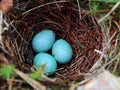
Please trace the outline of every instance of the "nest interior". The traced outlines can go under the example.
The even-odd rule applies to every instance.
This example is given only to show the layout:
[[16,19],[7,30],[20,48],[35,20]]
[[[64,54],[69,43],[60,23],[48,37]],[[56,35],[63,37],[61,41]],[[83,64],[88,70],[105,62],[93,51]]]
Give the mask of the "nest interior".
[[[34,52],[32,49],[31,45],[31,41],[34,35],[40,31],[45,29],[49,29],[53,30],[56,34],[57,38],[62,38],[68,41],[71,45],[73,49],[74,55],[71,62],[69,64],[60,66],[59,67],[54,76],[64,82],[73,81],[79,81],[83,80],[83,75],[79,74],[82,73],[87,73],[91,69],[93,65],[99,58],[99,54],[94,51],[95,49],[100,50],[102,49],[102,32],[100,27],[96,21],[95,17],[89,14],[85,13],[83,9],[81,7],[81,13],[79,13],[78,7],[76,2],[67,1],[65,2],[59,2],[53,3],[45,4],[44,0],[43,1],[37,0],[33,1],[31,0],[29,3],[24,1],[19,2],[15,2],[15,5],[13,9],[8,15],[10,21],[13,21],[9,31],[7,35],[9,35],[10,43],[12,44],[15,56],[14,55],[15,60],[14,63],[25,72],[30,71],[30,67],[31,67],[34,54]],[[80,16],[81,14],[81,18],[80,20]],[[27,11],[30,10],[32,11]]]

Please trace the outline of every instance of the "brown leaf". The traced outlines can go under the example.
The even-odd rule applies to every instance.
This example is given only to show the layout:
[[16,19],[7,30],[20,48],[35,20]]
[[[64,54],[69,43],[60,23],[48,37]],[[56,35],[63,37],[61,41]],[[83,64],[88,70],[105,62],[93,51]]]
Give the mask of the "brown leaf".
[[0,3],[0,11],[4,14],[8,13],[12,8],[13,6],[13,0],[1,0]]

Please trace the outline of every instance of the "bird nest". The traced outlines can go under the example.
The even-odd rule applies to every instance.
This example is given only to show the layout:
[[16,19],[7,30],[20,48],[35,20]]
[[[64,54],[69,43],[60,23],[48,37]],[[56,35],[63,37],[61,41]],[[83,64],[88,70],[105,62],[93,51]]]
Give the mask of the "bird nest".
[[58,1],[46,4],[44,4],[44,0],[43,1],[38,0],[30,1],[29,3],[24,1],[18,2],[16,1],[11,13],[8,14],[10,21],[13,21],[11,25],[10,30],[6,32],[9,37],[9,40],[13,48],[14,58],[12,58],[12,63],[16,64],[17,67],[24,72],[29,72],[31,71],[32,63],[33,58],[35,53],[34,52],[31,46],[31,41],[34,35],[40,31],[45,29],[49,29],[53,30],[56,34],[57,38],[62,38],[68,41],[71,45],[73,49],[74,54],[71,62],[65,65],[59,65],[57,70],[53,76],[51,77],[54,77],[58,79],[63,82],[74,81],[82,81],[85,73],[90,73],[90,70],[98,59],[100,58],[100,55],[94,50],[101,50],[102,48],[102,43],[103,37],[102,39],[103,34],[102,33],[101,28],[97,22],[95,17],[94,16],[90,14],[85,12],[83,8],[79,9],[77,3],[69,1]]

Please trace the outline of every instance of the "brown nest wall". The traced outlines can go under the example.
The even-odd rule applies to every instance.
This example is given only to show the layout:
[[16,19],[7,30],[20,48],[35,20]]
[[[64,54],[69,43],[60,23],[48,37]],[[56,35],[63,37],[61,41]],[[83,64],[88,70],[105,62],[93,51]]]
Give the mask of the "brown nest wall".
[[[13,47],[15,55],[15,61],[18,65],[19,66],[25,69],[29,70],[31,66],[34,53],[31,47],[31,41],[33,36],[38,32],[44,29],[49,29],[53,30],[56,34],[57,38],[62,38],[68,41],[71,45],[73,49],[74,53],[72,60],[69,64],[61,66],[58,69],[55,74],[55,78],[56,77],[64,81],[71,81],[69,80],[75,81],[79,81],[83,79],[81,75],[78,73],[87,73],[93,65],[99,58],[99,54],[94,51],[95,49],[100,50],[102,49],[102,32],[100,27],[96,21],[96,19],[91,15],[86,13],[82,13],[83,9],[81,9],[81,13],[79,14],[77,3],[72,3],[71,1],[46,5],[44,5],[29,12],[25,12],[28,10],[36,7],[43,4],[45,2],[41,3],[40,1],[30,1],[26,6],[24,9],[17,8],[17,3],[10,14],[9,12],[10,21],[11,20],[13,20],[12,26],[10,28],[9,32],[10,41]],[[22,5],[22,2],[19,2],[19,5]],[[80,20],[79,15],[81,15],[81,19]]]

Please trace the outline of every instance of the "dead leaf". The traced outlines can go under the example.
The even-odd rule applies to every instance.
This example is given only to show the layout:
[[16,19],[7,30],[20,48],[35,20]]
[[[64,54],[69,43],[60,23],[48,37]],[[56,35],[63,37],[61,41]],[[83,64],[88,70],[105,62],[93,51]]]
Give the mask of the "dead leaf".
[[1,0],[0,3],[0,11],[4,14],[8,13],[12,8],[13,6],[13,0]]

